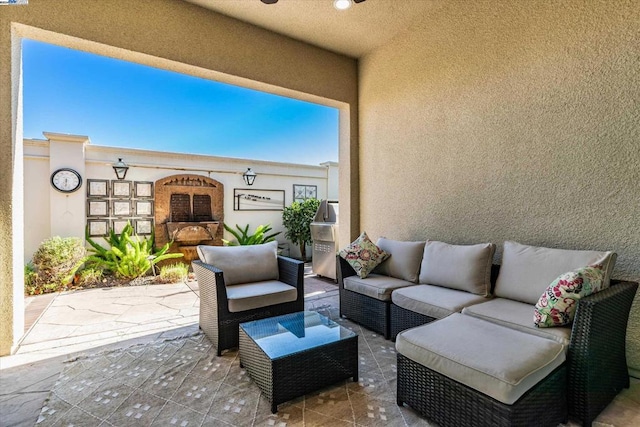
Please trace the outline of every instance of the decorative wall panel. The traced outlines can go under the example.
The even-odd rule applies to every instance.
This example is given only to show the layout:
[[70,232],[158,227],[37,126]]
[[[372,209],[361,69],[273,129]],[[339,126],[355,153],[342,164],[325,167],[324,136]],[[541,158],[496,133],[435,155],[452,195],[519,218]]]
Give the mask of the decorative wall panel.
[[89,230],[89,235],[93,237],[105,236],[112,230],[117,233],[121,232],[127,222],[131,224],[138,235],[151,235],[154,224],[154,196],[153,191],[154,183],[146,181],[134,181],[87,179],[87,223]]

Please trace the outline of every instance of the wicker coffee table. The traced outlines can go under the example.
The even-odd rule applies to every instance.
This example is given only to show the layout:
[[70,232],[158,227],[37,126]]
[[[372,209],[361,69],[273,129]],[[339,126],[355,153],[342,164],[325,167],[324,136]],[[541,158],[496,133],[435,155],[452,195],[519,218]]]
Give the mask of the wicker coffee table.
[[272,414],[277,412],[277,405],[342,380],[352,377],[355,383],[358,379],[358,359],[357,334],[350,330],[315,312],[306,311],[241,323],[239,329],[239,346],[240,362],[271,403]]

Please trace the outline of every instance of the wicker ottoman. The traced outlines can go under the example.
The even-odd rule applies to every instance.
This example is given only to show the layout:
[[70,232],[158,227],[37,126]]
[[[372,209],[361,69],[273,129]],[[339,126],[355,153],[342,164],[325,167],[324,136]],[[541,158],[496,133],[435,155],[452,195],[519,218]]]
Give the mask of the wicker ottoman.
[[397,404],[401,405],[405,403],[441,426],[555,426],[567,420],[566,388],[565,347],[555,341],[518,331],[483,320],[456,313],[437,321],[399,333],[396,342],[398,357]]

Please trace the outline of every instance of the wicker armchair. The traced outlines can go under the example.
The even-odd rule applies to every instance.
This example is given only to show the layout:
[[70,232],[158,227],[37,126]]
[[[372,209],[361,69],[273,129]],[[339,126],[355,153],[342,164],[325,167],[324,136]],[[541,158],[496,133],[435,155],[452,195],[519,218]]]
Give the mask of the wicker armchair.
[[230,312],[223,272],[214,266],[200,261],[193,261],[192,266],[199,284],[200,299],[199,326],[215,347],[219,357],[223,350],[237,347],[239,342],[239,324],[248,321],[301,311],[304,309],[304,287],[303,276],[304,266],[303,262],[279,256],[278,259],[279,281],[297,288],[297,300],[238,312]]

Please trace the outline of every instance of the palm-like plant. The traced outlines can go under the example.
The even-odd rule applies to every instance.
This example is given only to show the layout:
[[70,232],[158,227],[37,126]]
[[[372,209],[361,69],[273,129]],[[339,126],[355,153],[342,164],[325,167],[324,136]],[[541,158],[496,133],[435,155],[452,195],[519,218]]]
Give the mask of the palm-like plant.
[[231,241],[223,239],[224,244],[228,246],[247,245],[257,245],[274,241],[276,236],[282,232],[278,232],[270,234],[265,234],[272,230],[271,224],[263,225],[259,225],[253,234],[248,234],[249,229],[249,225],[243,228],[236,224],[237,231],[225,224],[223,224],[225,229],[235,237],[236,241]]
[[148,272],[154,265],[163,260],[182,257],[182,254],[174,253],[166,253],[170,246],[170,242],[166,244],[159,250],[154,252],[153,243],[153,235],[149,238],[141,238],[135,234],[132,226],[128,222],[119,235],[112,230],[106,240],[110,247],[106,249],[89,238],[88,228],[86,232],[86,240],[92,247],[89,251],[93,253],[84,260],[89,264],[96,265],[101,268],[109,270],[117,276],[129,279],[133,279],[141,276]]

